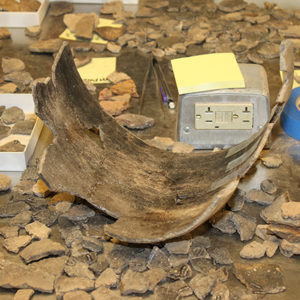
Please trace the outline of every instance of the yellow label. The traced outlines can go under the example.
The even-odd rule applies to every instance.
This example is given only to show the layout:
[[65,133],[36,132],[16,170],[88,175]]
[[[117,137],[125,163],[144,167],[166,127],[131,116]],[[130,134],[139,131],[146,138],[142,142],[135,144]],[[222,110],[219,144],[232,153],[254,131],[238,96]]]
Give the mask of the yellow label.
[[97,84],[108,83],[110,82],[106,79],[108,75],[115,71],[116,67],[116,57],[103,57],[99,58],[92,58],[91,62],[77,69],[82,79],[85,80],[89,81],[90,83]]
[[212,90],[230,88],[245,88],[245,84],[243,76],[233,53],[215,53],[213,54],[207,54],[175,59],[171,61],[176,82],[179,94],[182,94]]

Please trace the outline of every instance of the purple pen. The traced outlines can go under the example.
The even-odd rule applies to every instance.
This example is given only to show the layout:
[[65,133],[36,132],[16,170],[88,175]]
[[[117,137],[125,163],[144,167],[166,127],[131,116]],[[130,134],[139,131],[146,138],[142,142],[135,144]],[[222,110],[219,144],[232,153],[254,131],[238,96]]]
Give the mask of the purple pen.
[[162,87],[160,87],[160,91],[162,96],[163,102],[166,103],[168,102],[168,99],[167,94],[166,96]]

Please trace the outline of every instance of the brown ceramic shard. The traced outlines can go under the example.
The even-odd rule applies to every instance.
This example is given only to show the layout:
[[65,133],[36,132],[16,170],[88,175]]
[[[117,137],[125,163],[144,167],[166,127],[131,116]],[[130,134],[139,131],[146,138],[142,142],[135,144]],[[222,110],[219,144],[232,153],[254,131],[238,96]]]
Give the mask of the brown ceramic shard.
[[0,146],[0,152],[23,152],[25,148],[25,145],[21,144],[18,140],[14,140],[12,141]]
[[[286,81],[280,94],[283,101],[279,101],[272,112],[270,120],[261,130],[249,139],[231,148],[215,152],[195,153],[173,153],[150,146],[121,126],[110,116],[102,110],[98,103],[87,90],[76,69],[69,46],[65,42],[55,59],[52,77],[43,83],[38,82],[33,85],[33,91],[36,113],[52,131],[55,137],[53,142],[43,154],[39,171],[41,176],[52,191],[64,191],[85,199],[92,205],[118,220],[113,224],[104,225],[106,234],[127,242],[148,243],[161,241],[185,234],[206,221],[220,209],[230,198],[237,186],[240,177],[244,175],[256,160],[268,139],[269,133],[278,119],[291,90],[289,84],[293,77],[292,47],[287,42],[282,45],[282,53],[287,53],[291,59],[281,64],[287,72]],[[240,163],[234,168],[228,169],[227,164],[237,159]],[[256,149],[251,146],[258,142]],[[99,134],[95,129],[99,128]]]
[[95,20],[94,22],[94,16],[92,15],[87,15],[83,17],[76,23],[75,28],[75,33],[76,37],[86,39],[91,39],[93,34]]
[[268,293],[273,294],[283,292],[286,288],[283,280],[283,276],[280,267],[274,264],[252,263],[254,264],[235,263],[234,266],[233,272],[236,277],[250,290],[255,293],[262,294],[266,294]]
[[119,28],[109,27],[102,27],[96,28],[93,30],[103,38],[111,41],[115,40],[123,34],[124,30],[123,26]]

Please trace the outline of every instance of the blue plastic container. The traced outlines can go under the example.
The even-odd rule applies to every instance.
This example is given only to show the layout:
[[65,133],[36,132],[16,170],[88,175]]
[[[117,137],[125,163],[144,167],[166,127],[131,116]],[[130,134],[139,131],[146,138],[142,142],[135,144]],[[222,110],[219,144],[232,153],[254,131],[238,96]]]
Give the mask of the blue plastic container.
[[281,116],[280,122],[282,127],[287,134],[297,140],[300,141],[300,87],[296,87],[298,88],[293,89],[291,95],[286,104]]

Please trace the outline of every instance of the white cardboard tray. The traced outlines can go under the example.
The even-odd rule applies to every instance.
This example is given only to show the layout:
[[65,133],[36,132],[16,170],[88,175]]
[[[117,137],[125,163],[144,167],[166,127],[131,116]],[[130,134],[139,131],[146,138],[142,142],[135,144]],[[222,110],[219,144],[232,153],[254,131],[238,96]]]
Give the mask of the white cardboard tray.
[[[64,1],[68,2],[84,4],[99,4],[107,2],[109,2],[109,0],[64,0]],[[124,4],[138,4],[138,0],[122,0]],[[53,2],[62,1],[62,0],[50,0],[50,2]],[[110,0],[111,1],[113,0]]]
[[[11,140],[17,139],[21,141],[21,143],[25,144],[26,146],[23,152],[0,152],[0,171],[23,171],[27,168],[27,163],[31,157],[33,153],[43,126],[43,123],[38,117],[35,124],[30,136],[13,135],[6,138],[0,141],[2,144]],[[0,94],[0,105],[5,105],[8,109],[8,107],[17,106],[24,110],[25,114],[34,114],[34,106],[33,99],[31,94]]]
[[41,2],[40,9],[36,12],[0,12],[0,27],[27,27],[31,26],[40,25],[47,12],[47,11],[49,4],[49,0],[37,0]]

